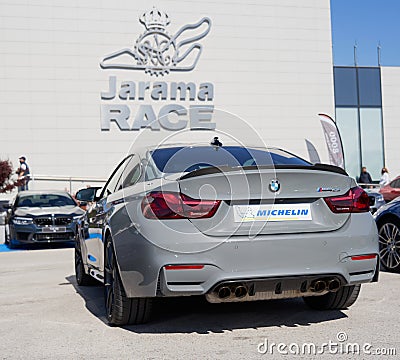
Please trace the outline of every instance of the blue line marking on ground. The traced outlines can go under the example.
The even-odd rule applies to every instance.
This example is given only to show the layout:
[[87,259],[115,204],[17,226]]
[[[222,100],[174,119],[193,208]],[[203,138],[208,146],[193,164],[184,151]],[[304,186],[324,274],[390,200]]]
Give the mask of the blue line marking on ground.
[[3,252],[10,252],[24,250],[22,249],[11,249],[5,244],[0,244],[0,253]]

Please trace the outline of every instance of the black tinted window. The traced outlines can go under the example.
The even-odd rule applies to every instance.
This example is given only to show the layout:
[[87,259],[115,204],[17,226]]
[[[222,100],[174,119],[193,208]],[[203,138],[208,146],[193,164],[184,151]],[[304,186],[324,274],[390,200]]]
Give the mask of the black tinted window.
[[141,173],[141,169],[140,162],[138,156],[134,155],[129,162],[125,168],[121,176],[117,185],[116,190],[117,191],[122,189],[133,185],[139,180]]
[[237,167],[254,166],[295,165],[310,166],[311,164],[289,153],[279,150],[268,150],[246,148],[235,146],[229,146],[216,148],[211,146],[206,146],[202,147],[177,147],[161,149],[156,149],[150,153],[158,169],[163,173],[188,172],[209,167]]
[[400,179],[392,181],[393,182],[389,185],[393,188],[400,188]]
[[71,197],[67,195],[53,194],[37,194],[33,195],[19,195],[16,201],[15,207],[56,207],[65,206],[76,205],[75,201]]
[[122,161],[114,171],[113,174],[109,180],[106,185],[105,192],[102,196],[107,196],[115,192],[120,179],[123,172],[131,158],[131,156]]

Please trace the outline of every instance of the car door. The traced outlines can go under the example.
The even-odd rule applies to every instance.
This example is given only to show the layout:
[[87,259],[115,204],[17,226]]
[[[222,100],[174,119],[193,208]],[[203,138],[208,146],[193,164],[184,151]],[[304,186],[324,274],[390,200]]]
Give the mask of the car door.
[[108,197],[114,193],[122,173],[132,156],[130,155],[121,162],[113,172],[109,179],[102,190],[100,196],[88,207],[87,214],[88,237],[85,242],[87,250],[87,262],[90,266],[102,271],[103,257],[103,232],[107,215],[112,205],[108,201]]
[[[118,221],[114,221],[111,230],[112,234],[118,233],[126,227],[127,223],[131,221],[127,212],[121,211],[125,206],[125,193],[124,189],[136,184],[142,176],[142,168],[139,157],[136,155],[132,155],[123,167],[123,169],[115,186],[112,193],[110,188],[108,195],[104,199],[104,206],[106,217],[111,215]],[[104,244],[103,242],[99,244],[101,248],[100,259],[100,269],[104,268],[103,249]]]
[[385,190],[383,194],[386,201],[390,201],[399,196],[400,196],[400,179],[395,179],[387,186],[382,189],[386,189]]
[[393,181],[392,189],[390,191],[391,199],[389,200],[392,200],[400,196],[400,179],[396,179],[398,180]]

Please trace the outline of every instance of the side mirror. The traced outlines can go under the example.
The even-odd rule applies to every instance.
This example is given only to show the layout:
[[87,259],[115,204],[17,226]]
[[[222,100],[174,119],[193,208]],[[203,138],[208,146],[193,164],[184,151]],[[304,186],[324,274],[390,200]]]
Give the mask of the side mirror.
[[81,202],[93,202],[95,199],[96,191],[99,189],[94,187],[93,188],[89,187],[91,188],[86,188],[82,189],[77,192],[75,197],[76,199],[77,200]]
[[13,208],[12,207],[10,203],[6,203],[2,205],[2,208],[6,210]]

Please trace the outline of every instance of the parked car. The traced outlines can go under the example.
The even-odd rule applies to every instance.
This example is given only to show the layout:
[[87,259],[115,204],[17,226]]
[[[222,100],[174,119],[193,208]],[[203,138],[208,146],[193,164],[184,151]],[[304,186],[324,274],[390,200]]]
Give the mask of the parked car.
[[379,247],[381,264],[384,269],[395,272],[400,272],[400,198],[396,198],[396,199],[387,204],[379,209],[374,216],[378,227],[379,235]]
[[400,176],[398,176],[388,184],[380,189],[380,192],[383,196],[386,202],[389,202],[399,196],[400,196]]
[[248,148],[239,146],[183,145],[170,145],[139,150],[124,159],[114,170],[99,196],[85,198],[83,192],[76,193],[79,200],[92,202],[85,219],[89,230],[86,238],[84,230],[78,232],[75,253],[76,280],[79,285],[89,285],[93,277],[105,284],[106,315],[110,324],[122,325],[146,322],[150,316],[152,299],[157,297],[203,295],[212,303],[300,297],[313,309],[341,309],[349,307],[356,301],[362,283],[378,281],[378,243],[377,228],[370,212],[368,195],[342,169],[329,165],[313,164],[280,149]]
[[7,200],[0,200],[0,225],[4,225],[6,220],[7,204],[10,202]]
[[23,191],[18,194],[9,206],[10,210],[7,214],[6,222],[5,239],[6,244],[11,248],[15,248],[19,245],[27,244],[40,243],[69,242],[74,241],[77,229],[77,224],[86,212],[80,209],[75,201],[67,192],[57,191],[46,192],[40,191]]
[[363,189],[367,192],[369,199],[370,210],[373,215],[381,206],[382,206],[386,204],[385,199],[384,201],[383,195],[379,193],[379,190],[375,189]]

